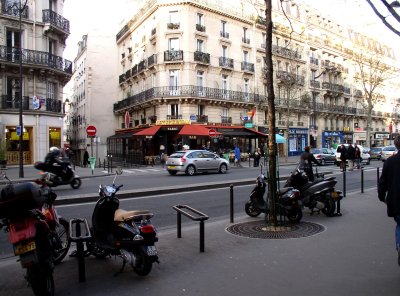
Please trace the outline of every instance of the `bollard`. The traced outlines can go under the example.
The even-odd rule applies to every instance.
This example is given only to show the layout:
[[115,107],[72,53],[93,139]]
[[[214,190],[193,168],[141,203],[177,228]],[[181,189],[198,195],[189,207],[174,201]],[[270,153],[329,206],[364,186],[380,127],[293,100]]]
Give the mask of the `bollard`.
[[361,193],[364,193],[364,171],[365,170],[361,169]]
[[234,199],[233,186],[235,185],[231,184],[230,187],[230,223],[234,223],[234,203],[233,205]]
[[379,171],[380,171],[379,167],[377,167],[377,186],[379,183]]
[[177,212],[177,238],[181,238],[182,237],[181,234],[181,213],[179,212]]
[[105,160],[104,158],[103,164],[104,168],[103,169],[105,172],[106,164]]
[[251,166],[251,160],[250,153],[248,157],[249,157],[249,169]]
[[346,172],[347,171],[343,170],[343,197],[346,197]]

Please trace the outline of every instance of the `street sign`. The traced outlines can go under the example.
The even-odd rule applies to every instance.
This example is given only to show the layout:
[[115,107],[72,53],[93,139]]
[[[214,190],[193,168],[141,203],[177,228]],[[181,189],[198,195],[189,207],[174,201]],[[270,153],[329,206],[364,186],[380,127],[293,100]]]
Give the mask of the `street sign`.
[[21,126],[16,126],[16,132],[17,136],[21,136],[22,135]]
[[252,128],[253,126],[253,124],[251,123],[245,123],[245,128]]
[[210,129],[209,132],[209,136],[211,137],[215,137],[216,135],[216,130],[214,129]]
[[92,137],[96,136],[96,134],[97,130],[95,126],[91,125],[86,128],[87,136]]

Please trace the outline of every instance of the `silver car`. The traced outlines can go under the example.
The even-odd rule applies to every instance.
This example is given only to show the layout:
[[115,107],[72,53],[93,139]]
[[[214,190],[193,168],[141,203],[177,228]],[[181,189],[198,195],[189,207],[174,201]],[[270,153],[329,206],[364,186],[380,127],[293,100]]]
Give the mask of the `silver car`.
[[397,150],[395,146],[386,146],[382,148],[381,157],[382,162],[383,162],[388,158],[396,154],[397,152]]
[[226,173],[229,167],[229,162],[225,159],[220,157],[212,152],[205,150],[188,150],[186,151],[179,151],[174,153],[168,157],[166,164],[167,170],[169,174],[174,175],[179,172],[183,172],[187,175],[191,176],[199,172],[206,172],[213,171],[221,173]]

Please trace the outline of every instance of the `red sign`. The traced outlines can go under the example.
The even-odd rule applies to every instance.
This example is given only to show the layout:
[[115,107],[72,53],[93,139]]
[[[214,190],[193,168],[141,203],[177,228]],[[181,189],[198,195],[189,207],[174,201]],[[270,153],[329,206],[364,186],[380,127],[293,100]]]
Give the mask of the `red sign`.
[[216,130],[214,129],[210,129],[209,132],[209,136],[211,137],[215,137],[216,135]]
[[89,126],[86,128],[87,136],[92,136],[90,137],[96,136],[96,134],[97,130],[95,126],[89,125],[91,126]]

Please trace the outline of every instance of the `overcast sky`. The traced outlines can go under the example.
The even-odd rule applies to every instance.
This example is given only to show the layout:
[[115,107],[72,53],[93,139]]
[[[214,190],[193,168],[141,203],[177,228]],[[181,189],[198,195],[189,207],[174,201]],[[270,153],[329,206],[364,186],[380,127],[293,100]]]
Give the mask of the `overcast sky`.
[[[70,31],[71,33],[66,42],[67,46],[64,52],[64,58],[73,61],[77,53],[77,44],[81,39],[82,35],[86,34],[89,30],[90,26],[95,26],[97,22],[104,22],[108,20],[112,17],[122,19],[128,19],[133,16],[135,8],[134,4],[130,4],[127,9],[127,3],[131,3],[133,0],[113,0],[112,2],[100,0],[65,0],[64,7],[64,17],[70,21]],[[349,23],[357,31],[363,32],[367,35],[375,39],[383,41],[393,48],[400,47],[400,37],[396,35],[383,25],[366,2],[366,0],[300,0],[321,11],[322,14],[329,16],[338,23]],[[125,23],[121,23],[121,29]],[[240,1],[238,0],[226,0],[229,1]],[[143,0],[136,0],[139,2],[145,1]],[[375,3],[379,0],[373,0]]]

